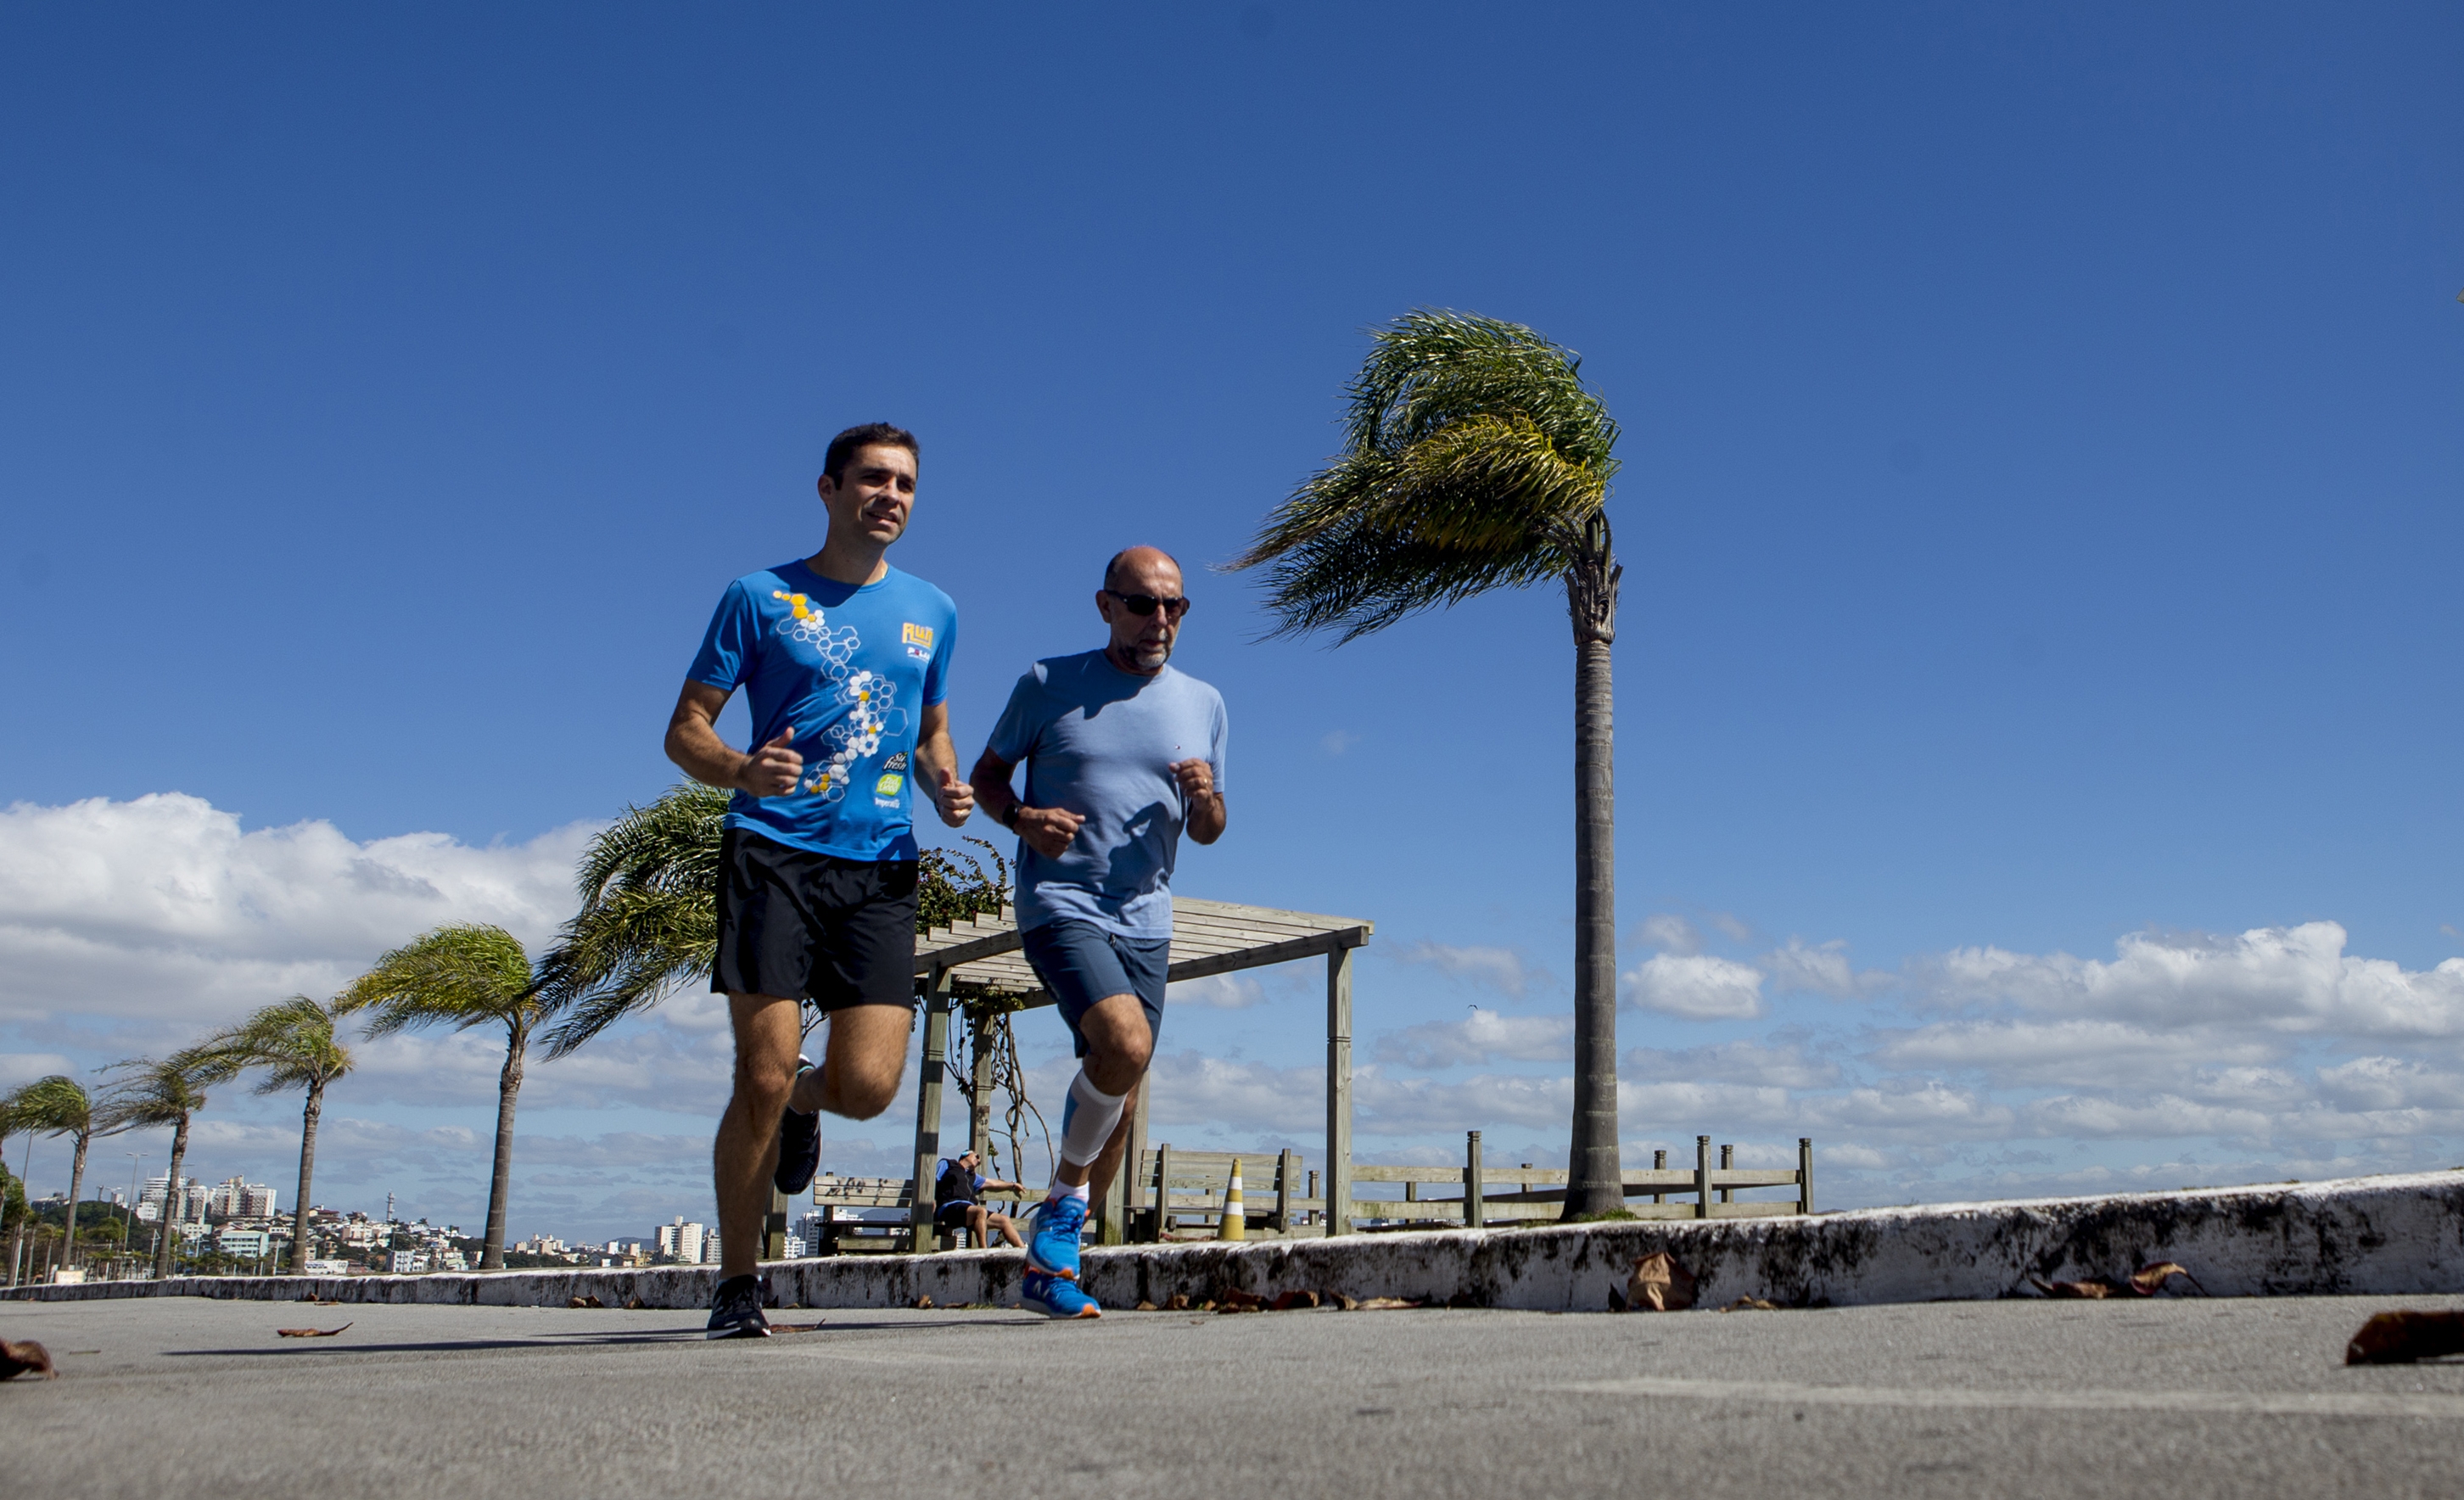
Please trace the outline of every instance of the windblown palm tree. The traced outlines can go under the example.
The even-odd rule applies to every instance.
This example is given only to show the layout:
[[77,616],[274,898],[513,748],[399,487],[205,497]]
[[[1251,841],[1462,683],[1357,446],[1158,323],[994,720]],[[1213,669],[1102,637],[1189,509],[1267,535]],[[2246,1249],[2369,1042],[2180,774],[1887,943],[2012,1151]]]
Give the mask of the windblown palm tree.
[[192,1114],[209,1102],[196,1072],[176,1059],[138,1058],[116,1064],[112,1070],[125,1075],[103,1101],[107,1116],[120,1128],[170,1126],[174,1131],[167,1171],[165,1195],[155,1254],[154,1275],[159,1279],[170,1274],[177,1231],[182,1180]]
[[481,923],[444,926],[381,957],[373,968],[338,996],[337,1011],[369,1010],[368,1035],[445,1024],[458,1030],[488,1025],[503,1026],[508,1042],[499,1080],[499,1101],[482,1269],[502,1269],[517,1104],[530,1038],[539,1015],[540,998],[532,982],[531,963],[521,942],[500,927]]
[[67,1075],[50,1075],[25,1086],[11,1097],[11,1114],[23,1129],[73,1139],[74,1154],[62,1245],[74,1250],[77,1211],[91,1139],[114,1133],[120,1128],[101,1112],[88,1091]]
[[729,792],[689,782],[677,784],[648,806],[632,806],[592,840],[577,871],[583,905],[539,963],[539,989],[543,1007],[559,1019],[546,1036],[550,1058],[562,1057],[626,1016],[649,1007],[684,983],[708,978],[716,960],[715,882]]
[[1350,385],[1346,450],[1281,504],[1234,568],[1267,567],[1267,606],[1280,634],[1338,630],[1337,644],[1381,629],[1419,610],[1459,603],[1491,589],[1564,581],[1575,646],[1575,1066],[1568,1218],[1622,1209],[1617,1120],[1612,645],[1619,579],[1604,508],[1618,430],[1602,403],[1578,378],[1579,358],[1526,327],[1464,314],[1420,311],[1375,332],[1375,347]]
[[317,1134],[325,1089],[354,1067],[352,1053],[335,1038],[337,1009],[302,995],[262,1008],[246,1020],[209,1037],[172,1059],[204,1084],[226,1081],[257,1070],[265,1074],[253,1091],[262,1095],[301,1089],[306,1091],[291,1270],[304,1274],[310,1254],[310,1207]]
[[[591,841],[577,873],[583,905],[538,965],[537,990],[543,1014],[557,1022],[544,1035],[550,1060],[568,1054],[621,1019],[653,1005],[683,984],[707,982],[717,957],[715,892],[729,793],[690,782],[677,784],[648,806],[632,806]],[[918,930],[1001,909],[1007,887],[1007,863],[992,854],[999,873],[988,875],[971,855],[929,849],[920,856]]]

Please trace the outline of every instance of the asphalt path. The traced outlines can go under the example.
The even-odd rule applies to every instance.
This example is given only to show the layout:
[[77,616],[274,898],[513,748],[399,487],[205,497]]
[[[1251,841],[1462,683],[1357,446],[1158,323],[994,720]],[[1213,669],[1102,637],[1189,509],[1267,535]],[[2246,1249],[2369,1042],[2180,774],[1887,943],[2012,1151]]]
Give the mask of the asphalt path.
[[[32,1496],[522,1497],[883,1495],[1121,1496],[1881,1495],[2453,1496],[2464,1492],[2464,1362],[2346,1368],[2343,1344],[2370,1312],[2390,1307],[2464,1307],[2449,1297],[1957,1303],[1822,1311],[1561,1315],[1488,1311],[1126,1314],[1060,1325],[1001,1309],[774,1313],[819,1327],[760,1341],[704,1342],[696,1316],[660,1312],[307,1305],[168,1299],[0,1306],[0,1337],[41,1339],[59,1360],[60,1379],[0,1383],[0,1491]],[[276,1327],[347,1324],[335,1338],[281,1339]]]

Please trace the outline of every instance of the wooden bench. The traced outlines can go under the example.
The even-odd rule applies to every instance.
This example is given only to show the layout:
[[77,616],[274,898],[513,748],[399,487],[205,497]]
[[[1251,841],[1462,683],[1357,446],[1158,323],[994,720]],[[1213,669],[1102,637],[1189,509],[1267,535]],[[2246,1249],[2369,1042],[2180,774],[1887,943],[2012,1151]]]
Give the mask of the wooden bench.
[[[819,1242],[810,1249],[813,1255],[904,1252],[913,1248],[914,1181],[910,1180],[825,1176],[816,1179],[811,1194],[822,1219]],[[982,1200],[988,1206],[997,1202],[1040,1202],[1046,1189],[1029,1186],[1022,1193],[987,1193]],[[957,1248],[966,1238],[965,1230],[936,1230],[935,1237],[938,1248]],[[898,1218],[862,1218],[859,1214],[897,1210]]]

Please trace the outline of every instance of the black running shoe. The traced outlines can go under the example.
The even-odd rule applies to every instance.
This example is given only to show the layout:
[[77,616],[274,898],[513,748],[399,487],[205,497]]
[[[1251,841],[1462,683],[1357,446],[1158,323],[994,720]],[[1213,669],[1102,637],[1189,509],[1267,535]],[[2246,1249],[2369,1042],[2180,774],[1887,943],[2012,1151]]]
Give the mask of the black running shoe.
[[[820,1112],[801,1114],[790,1109],[782,1112],[777,1165],[773,1183],[779,1192],[792,1199],[806,1190],[819,1171],[821,1148]],[[814,1067],[809,1059],[800,1057],[798,1081]]]
[[747,1274],[721,1281],[715,1290],[706,1336],[711,1339],[737,1337],[767,1337],[771,1332],[763,1310],[761,1283],[758,1276]]

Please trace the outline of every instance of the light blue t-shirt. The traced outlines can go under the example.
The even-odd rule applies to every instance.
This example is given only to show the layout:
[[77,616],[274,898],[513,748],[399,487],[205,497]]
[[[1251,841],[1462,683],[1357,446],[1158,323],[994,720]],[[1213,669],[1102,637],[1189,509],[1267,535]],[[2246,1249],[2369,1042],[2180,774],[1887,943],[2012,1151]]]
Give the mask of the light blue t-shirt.
[[1170,765],[1192,757],[1209,761],[1219,794],[1224,786],[1227,717],[1216,689],[1167,665],[1152,678],[1122,673],[1099,651],[1040,661],[1019,680],[988,741],[989,752],[1008,764],[1026,764],[1025,803],[1030,806],[1066,808],[1086,818],[1066,856],[1050,859],[1021,842],[1017,873],[1019,925],[1023,930],[1070,916],[1129,937],[1168,937],[1172,929],[1170,880],[1188,807]]
[[913,755],[921,708],[943,702],[955,642],[956,606],[940,589],[893,568],[876,582],[859,586],[825,579],[798,561],[745,576],[728,585],[688,675],[692,680],[728,691],[744,688],[753,727],[748,753],[794,727],[792,746],[803,759],[803,774],[793,792],[766,799],[737,791],[725,822],[794,848],[857,861],[917,858],[911,813]]

